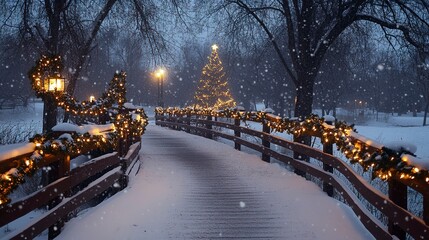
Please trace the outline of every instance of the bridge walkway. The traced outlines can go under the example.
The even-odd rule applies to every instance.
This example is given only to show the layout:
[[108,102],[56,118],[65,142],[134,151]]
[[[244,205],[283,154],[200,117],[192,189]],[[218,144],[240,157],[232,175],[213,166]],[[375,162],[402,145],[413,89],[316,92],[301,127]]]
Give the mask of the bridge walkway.
[[264,163],[258,156],[240,152],[225,144],[186,133],[150,125],[142,138],[141,163],[137,173],[131,177],[129,187],[67,224],[61,236],[65,239],[213,239],[221,238],[234,239],[368,239],[372,237],[356,218],[348,207],[329,197],[313,184],[275,164]]

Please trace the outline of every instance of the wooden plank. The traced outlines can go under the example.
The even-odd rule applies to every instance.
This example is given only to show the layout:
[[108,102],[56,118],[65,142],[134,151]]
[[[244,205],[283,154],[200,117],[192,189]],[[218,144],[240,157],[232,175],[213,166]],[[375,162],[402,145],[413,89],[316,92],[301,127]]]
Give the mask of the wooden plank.
[[[407,209],[407,202],[408,198],[407,193],[408,189],[407,186],[398,181],[394,180],[390,180],[388,183],[388,193],[389,199],[397,205],[405,209]],[[401,227],[397,225],[397,221],[393,218],[389,218],[388,225],[389,231],[400,239],[406,239],[406,233]]]
[[[241,136],[241,132],[237,129],[238,130],[234,130],[234,136],[238,138],[242,137]],[[239,127],[241,122],[240,119],[234,119],[234,125],[238,127]],[[241,149],[241,145],[235,142],[235,146],[234,147],[235,149],[240,151]]]
[[141,149],[141,142],[137,142],[130,146],[130,150],[128,151],[126,155],[122,160],[126,162],[126,166],[129,166],[134,159],[138,156],[139,152]]
[[12,234],[7,236],[7,238],[12,239],[32,239],[38,235],[61,218],[65,217],[67,214],[83,204],[97,196],[103,192],[119,180],[122,175],[120,168],[115,169],[113,174],[105,174],[109,176],[100,178],[103,181],[99,181],[95,184],[86,188],[71,198],[64,201],[54,208],[46,213],[39,219],[35,221],[24,229],[17,231],[13,232]]
[[28,153],[26,154],[20,155],[9,159],[5,159],[1,161],[0,162],[0,173],[4,173],[8,171],[12,168],[16,168],[19,166],[18,162],[22,159],[29,159],[32,155],[34,153]]
[[107,157],[101,156],[72,170],[69,177],[61,178],[27,197],[22,200],[15,202],[12,204],[7,205],[0,209],[0,227],[40,207],[45,205],[50,201],[58,196],[62,193],[69,191],[72,187],[76,186],[91,177],[103,171],[108,168],[119,164],[120,159],[115,152]]
[[[361,195],[364,198],[371,204],[384,214],[391,220],[398,223],[401,228],[406,231],[412,236],[417,239],[421,237],[423,233],[429,232],[429,226],[426,225],[423,220],[397,205],[369,184],[348,165],[340,159],[334,157],[334,156],[325,154],[319,150],[302,144],[289,142],[288,145],[297,151],[305,152],[305,154],[313,158],[321,161],[332,166],[347,178],[353,185]],[[276,137],[272,137],[273,140],[279,140],[284,141],[283,139],[279,139]]]
[[315,166],[313,166],[309,163],[302,161],[298,161],[290,157],[283,155],[279,153],[275,152],[272,157],[291,165],[295,168],[297,168],[315,177],[320,178],[323,182],[328,182],[339,191],[353,211],[355,212],[356,216],[360,216],[359,219],[362,223],[371,233],[376,239],[390,239],[392,238],[386,229],[376,218],[363,207],[360,201],[347,187],[343,185],[339,179],[332,174],[324,171]]
[[[267,134],[271,133],[270,132],[270,128],[268,124],[267,123],[263,123],[262,126],[262,131]],[[266,162],[270,162],[270,156],[268,154],[262,153],[262,160]],[[263,144],[264,148],[270,148],[270,141],[263,139],[262,142],[262,146]]]

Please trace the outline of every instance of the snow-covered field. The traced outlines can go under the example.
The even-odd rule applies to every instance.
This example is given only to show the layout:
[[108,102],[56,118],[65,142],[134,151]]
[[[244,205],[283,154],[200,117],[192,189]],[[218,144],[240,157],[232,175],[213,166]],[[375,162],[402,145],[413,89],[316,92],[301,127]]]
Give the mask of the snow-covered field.
[[43,104],[40,100],[36,100],[30,102],[28,107],[24,108],[25,107],[18,107],[14,109],[6,109],[0,110],[0,124],[5,124],[3,123],[11,121],[16,122],[23,122],[28,123],[35,122],[41,125],[42,124],[43,108]]
[[399,142],[410,143],[416,146],[418,150],[414,153],[420,158],[429,160],[429,126],[421,126],[423,121],[421,117],[397,116],[395,117],[390,117],[388,122],[384,123],[376,122],[370,122],[366,125],[356,125],[355,127],[358,133],[369,138],[385,145],[387,145],[392,142]]

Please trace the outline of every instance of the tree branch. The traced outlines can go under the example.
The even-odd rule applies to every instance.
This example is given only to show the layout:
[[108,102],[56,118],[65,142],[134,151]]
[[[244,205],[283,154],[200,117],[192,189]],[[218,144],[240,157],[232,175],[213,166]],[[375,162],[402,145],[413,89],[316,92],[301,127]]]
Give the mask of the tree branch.
[[289,67],[276,41],[274,36],[268,28],[262,19],[260,19],[258,15],[249,8],[249,6],[244,3],[240,0],[238,0],[234,2],[248,13],[256,20],[266,33],[269,39],[273,45],[275,50],[288,74],[290,76],[294,83],[297,83],[297,79],[290,68]]
[[357,14],[355,18],[356,21],[363,20],[375,23],[385,28],[396,30],[398,30],[402,32],[405,39],[411,44],[415,47],[419,49],[422,47],[419,43],[412,38],[410,34],[410,29],[403,25],[394,23],[390,23],[376,17],[368,15],[361,14]]

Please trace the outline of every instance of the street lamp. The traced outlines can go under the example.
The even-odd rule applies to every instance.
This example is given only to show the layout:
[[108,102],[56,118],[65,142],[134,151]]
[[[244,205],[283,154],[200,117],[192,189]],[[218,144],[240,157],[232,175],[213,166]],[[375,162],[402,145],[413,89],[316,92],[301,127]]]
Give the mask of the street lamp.
[[158,106],[162,107],[162,108],[164,107],[163,90],[163,83],[164,79],[165,71],[163,68],[159,68],[159,69],[155,71],[155,75],[158,80]]
[[43,123],[43,132],[50,132],[52,128],[57,124],[57,101],[56,97],[58,93],[61,94],[65,91],[65,78],[60,75],[61,74],[55,73],[42,79],[43,83],[40,82],[40,79],[36,79],[36,84],[41,85],[44,92],[48,93],[49,91],[55,95],[48,94],[43,97],[44,106]]
[[47,78],[44,83],[44,87],[45,91],[58,92],[64,92],[65,88],[65,78],[61,77],[58,73],[57,75],[53,76]]

